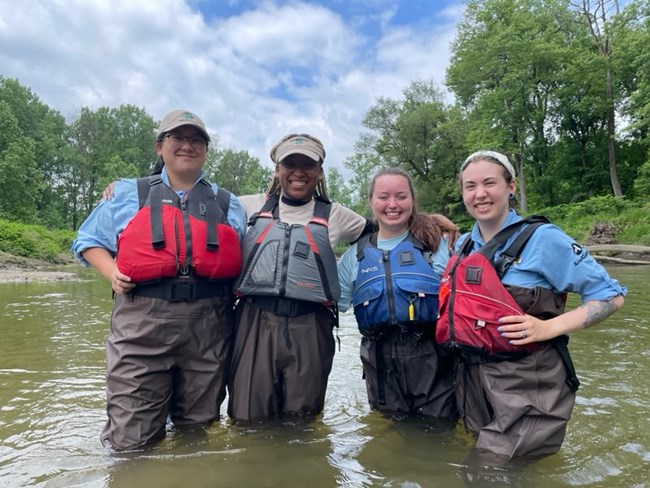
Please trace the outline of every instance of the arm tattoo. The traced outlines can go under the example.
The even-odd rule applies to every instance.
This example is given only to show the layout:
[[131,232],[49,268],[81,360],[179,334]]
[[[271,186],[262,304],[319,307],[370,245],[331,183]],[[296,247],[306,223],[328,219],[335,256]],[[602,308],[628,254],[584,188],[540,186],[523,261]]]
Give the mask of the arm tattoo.
[[617,307],[612,299],[608,301],[604,301],[593,303],[588,303],[582,306],[586,309],[586,318],[584,324],[584,328],[588,328],[600,322],[617,310]]

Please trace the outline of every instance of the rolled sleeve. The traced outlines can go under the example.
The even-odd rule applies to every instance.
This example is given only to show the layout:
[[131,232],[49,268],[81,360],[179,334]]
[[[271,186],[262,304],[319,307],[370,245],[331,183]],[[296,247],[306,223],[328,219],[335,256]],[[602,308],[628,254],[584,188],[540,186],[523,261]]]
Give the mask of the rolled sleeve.
[[115,257],[117,250],[117,238],[129,221],[134,216],[138,209],[137,190],[135,180],[118,180],[115,184],[113,197],[107,200],[101,200],[88,217],[81,225],[78,230],[77,236],[72,245],[72,251],[76,259],[80,261],[85,267],[90,265],[83,257],[81,253],[90,248],[99,247],[105,249]]
[[356,243],[349,247],[337,263],[337,268],[341,291],[341,295],[338,304],[339,311],[345,312],[350,308],[355,281],[358,271],[357,248],[357,244]]
[[531,248],[541,249],[540,258],[540,266],[544,276],[555,290],[561,292],[572,292],[580,295],[583,302],[592,301],[607,301],[619,295],[625,295],[628,291],[618,281],[610,277],[605,268],[596,261],[589,253],[585,247],[577,243],[555,225],[545,225],[535,240],[540,241],[537,245],[533,242]]

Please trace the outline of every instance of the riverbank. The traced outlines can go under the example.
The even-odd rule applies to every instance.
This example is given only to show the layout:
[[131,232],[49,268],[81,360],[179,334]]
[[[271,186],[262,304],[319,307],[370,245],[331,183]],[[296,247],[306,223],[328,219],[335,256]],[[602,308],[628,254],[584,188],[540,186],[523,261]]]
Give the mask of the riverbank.
[[[0,252],[0,283],[21,283],[38,281],[42,282],[63,281],[75,280],[80,279],[78,274],[74,272],[74,264],[72,260],[64,265],[59,264],[55,264],[45,261],[17,256],[2,252]],[[70,267],[70,271],[65,271],[64,267]]]
[[[80,279],[81,265],[72,260],[63,264],[56,264],[40,260],[16,256],[0,251],[0,283],[50,282],[76,280]],[[603,264],[607,263],[624,264],[637,264],[650,265],[650,247],[642,246],[599,245],[587,246],[594,258]]]

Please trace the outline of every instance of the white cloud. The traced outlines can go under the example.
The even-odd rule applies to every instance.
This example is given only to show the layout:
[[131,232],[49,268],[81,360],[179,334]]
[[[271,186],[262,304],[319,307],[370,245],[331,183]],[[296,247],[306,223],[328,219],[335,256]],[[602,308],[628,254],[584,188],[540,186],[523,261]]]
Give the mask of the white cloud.
[[442,84],[449,56],[449,47],[462,7],[441,12],[444,22],[424,26],[420,23],[393,28],[389,20],[396,10],[388,6],[380,13],[373,11],[365,15],[357,2],[352,17],[310,2],[265,2],[236,16],[207,20],[182,0],[148,1],[23,0],[19,9],[9,2],[0,2],[0,75],[16,79],[33,90],[45,103],[70,118],[84,105],[93,109],[130,103],[144,108],[157,119],[172,109],[185,108],[198,112],[225,145],[246,150],[267,163],[269,148],[286,132],[310,132],[324,140],[330,164],[339,166],[350,153],[360,131],[363,117],[378,96],[396,97],[414,79],[432,79]]

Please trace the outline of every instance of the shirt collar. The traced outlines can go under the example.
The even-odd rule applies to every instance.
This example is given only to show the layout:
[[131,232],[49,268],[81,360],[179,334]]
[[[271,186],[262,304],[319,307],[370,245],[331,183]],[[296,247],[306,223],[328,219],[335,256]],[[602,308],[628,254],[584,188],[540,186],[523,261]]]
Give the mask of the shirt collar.
[[[163,166],[161,173],[161,178],[164,184],[170,187],[171,189],[171,187],[168,174],[167,175],[166,167]],[[201,170],[199,176],[195,182],[194,185],[200,180],[204,177],[205,173],[203,170]],[[175,192],[178,194],[181,199],[187,192],[186,190],[180,190]]]
[[[510,208],[506,217],[499,230],[504,228],[509,225],[522,219],[522,217],[517,214],[515,210]],[[477,244],[481,246],[485,244],[481,235],[478,223],[477,221],[472,228],[471,237],[472,241]]]

